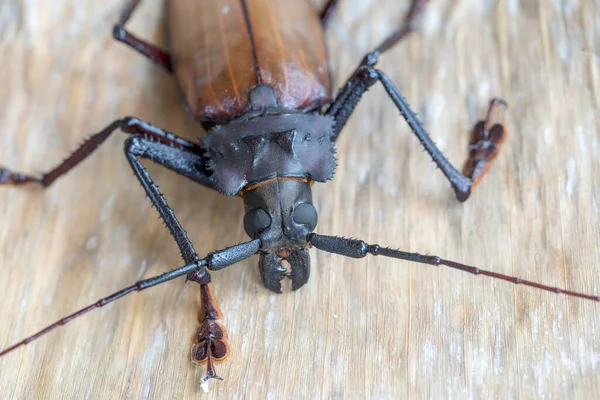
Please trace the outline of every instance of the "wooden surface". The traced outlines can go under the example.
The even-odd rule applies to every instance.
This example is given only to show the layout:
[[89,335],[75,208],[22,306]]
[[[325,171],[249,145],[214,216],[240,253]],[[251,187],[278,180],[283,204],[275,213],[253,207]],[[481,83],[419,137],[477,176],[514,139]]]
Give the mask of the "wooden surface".
[[[597,1],[433,0],[417,34],[382,58],[380,68],[388,73],[420,115],[442,150],[457,164],[464,160],[468,129],[484,114],[489,97],[502,96],[511,104],[505,119],[510,135],[494,167],[468,202],[459,205],[446,181],[419,146],[380,87],[370,90],[339,140],[339,167],[332,183],[314,185],[315,202],[320,212],[319,232],[358,237],[408,250],[436,254],[505,273],[585,292],[600,293],[600,170],[599,166],[600,6]],[[560,398],[594,398],[600,390],[600,305],[450,270],[373,257],[354,261],[312,250],[313,273],[309,284],[297,292],[275,296],[261,287],[255,258],[214,274],[214,289],[230,333],[231,357],[217,369],[225,381],[212,384],[210,396],[221,398]],[[180,265],[177,248],[137,184],[122,153],[123,135],[115,136],[88,161],[47,190],[0,188],[0,346],[5,346],[116,289]],[[0,1],[0,163],[29,172],[42,171],[60,160],[86,136],[124,115],[136,115],[191,139],[202,131],[183,111],[172,78],[129,49],[112,41],[110,33],[123,1],[84,2],[69,0],[46,1]],[[198,384],[204,371],[189,363],[189,351],[197,324],[198,288],[180,279],[120,300],[0,359],[0,398],[148,398],[165,399],[205,397]],[[241,200],[223,197],[152,165],[148,166],[202,254],[244,240]],[[339,88],[365,52],[402,20],[408,0],[345,0],[326,31],[334,81]],[[131,27],[140,36],[164,43],[160,1],[146,1]]]

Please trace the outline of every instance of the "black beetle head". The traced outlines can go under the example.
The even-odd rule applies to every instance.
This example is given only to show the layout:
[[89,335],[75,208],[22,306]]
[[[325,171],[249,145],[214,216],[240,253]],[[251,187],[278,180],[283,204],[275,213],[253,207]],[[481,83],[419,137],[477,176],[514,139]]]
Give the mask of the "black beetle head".
[[[257,238],[261,240],[260,259],[259,266],[263,282],[267,288],[276,292],[281,292],[281,280],[286,277],[292,280],[292,289],[297,289],[307,282],[310,269],[310,261],[306,249],[308,236],[315,229],[318,220],[317,211],[313,205],[310,185],[307,181],[294,178],[284,178],[280,177],[259,183],[244,192],[243,196],[246,212],[244,219],[244,229],[251,238]],[[291,266],[290,272],[286,264]]]

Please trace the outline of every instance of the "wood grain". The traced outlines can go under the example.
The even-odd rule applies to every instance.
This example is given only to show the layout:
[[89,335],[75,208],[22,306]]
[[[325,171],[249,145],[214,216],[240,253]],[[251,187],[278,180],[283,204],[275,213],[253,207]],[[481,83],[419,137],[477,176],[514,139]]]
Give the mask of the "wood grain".
[[[463,161],[469,128],[484,114],[490,96],[503,96],[511,106],[504,118],[510,135],[493,168],[466,204],[457,203],[447,182],[424,153],[380,87],[372,88],[344,131],[339,144],[339,166],[334,181],[314,186],[321,233],[352,236],[409,250],[436,254],[505,273],[585,292],[600,293],[600,170],[599,166],[600,4],[596,1],[432,0],[417,34],[382,58],[381,65],[416,109],[442,150],[457,164]],[[377,258],[353,260],[313,251],[313,276],[299,292],[273,295],[261,287],[255,258],[214,274],[214,289],[230,333],[231,357],[217,368],[226,381],[212,385],[210,398],[594,398],[600,391],[600,305],[454,271]],[[136,115],[191,139],[203,132],[185,113],[171,77],[113,39],[109,36],[123,0],[96,1],[0,1],[0,163],[27,172],[41,171],[56,163],[89,134],[126,115]],[[47,190],[0,188],[0,344],[1,348],[116,289],[180,265],[178,250],[134,179],[122,152],[123,136],[115,136],[89,160]],[[204,371],[189,363],[189,351],[197,324],[198,288],[180,279],[126,298],[82,318],[0,359],[0,399],[44,398],[196,398],[203,395],[198,382]],[[240,199],[223,197],[150,164],[149,168],[202,253],[246,240],[241,224],[243,213]],[[331,21],[327,36],[334,86],[339,87],[367,51],[399,24],[408,6],[408,0],[345,0]],[[133,20],[132,30],[141,36],[165,44],[161,2],[147,0]]]

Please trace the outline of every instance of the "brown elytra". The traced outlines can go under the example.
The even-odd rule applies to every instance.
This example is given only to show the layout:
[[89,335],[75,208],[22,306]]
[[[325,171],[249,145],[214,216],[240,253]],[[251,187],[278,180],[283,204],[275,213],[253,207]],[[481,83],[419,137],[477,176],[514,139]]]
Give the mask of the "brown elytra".
[[191,114],[200,121],[213,123],[224,123],[248,110],[250,90],[262,83],[273,88],[280,106],[288,109],[309,111],[317,109],[330,101],[330,84],[323,31],[318,15],[307,0],[288,0],[284,1],[262,0],[189,0],[185,1],[169,1],[167,5],[169,46],[172,66],[185,102]]

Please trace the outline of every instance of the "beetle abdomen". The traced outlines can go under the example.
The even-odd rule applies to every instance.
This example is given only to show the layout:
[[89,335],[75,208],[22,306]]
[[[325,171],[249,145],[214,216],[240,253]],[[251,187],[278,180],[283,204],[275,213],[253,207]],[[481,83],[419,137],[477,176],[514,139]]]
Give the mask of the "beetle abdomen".
[[279,105],[285,108],[299,110],[309,110],[317,108],[329,101],[330,86],[323,34],[317,14],[307,0],[169,0],[168,5],[170,52],[175,73],[187,107],[196,119],[216,123],[224,123],[248,110],[248,95],[251,89],[260,83],[274,87]]

